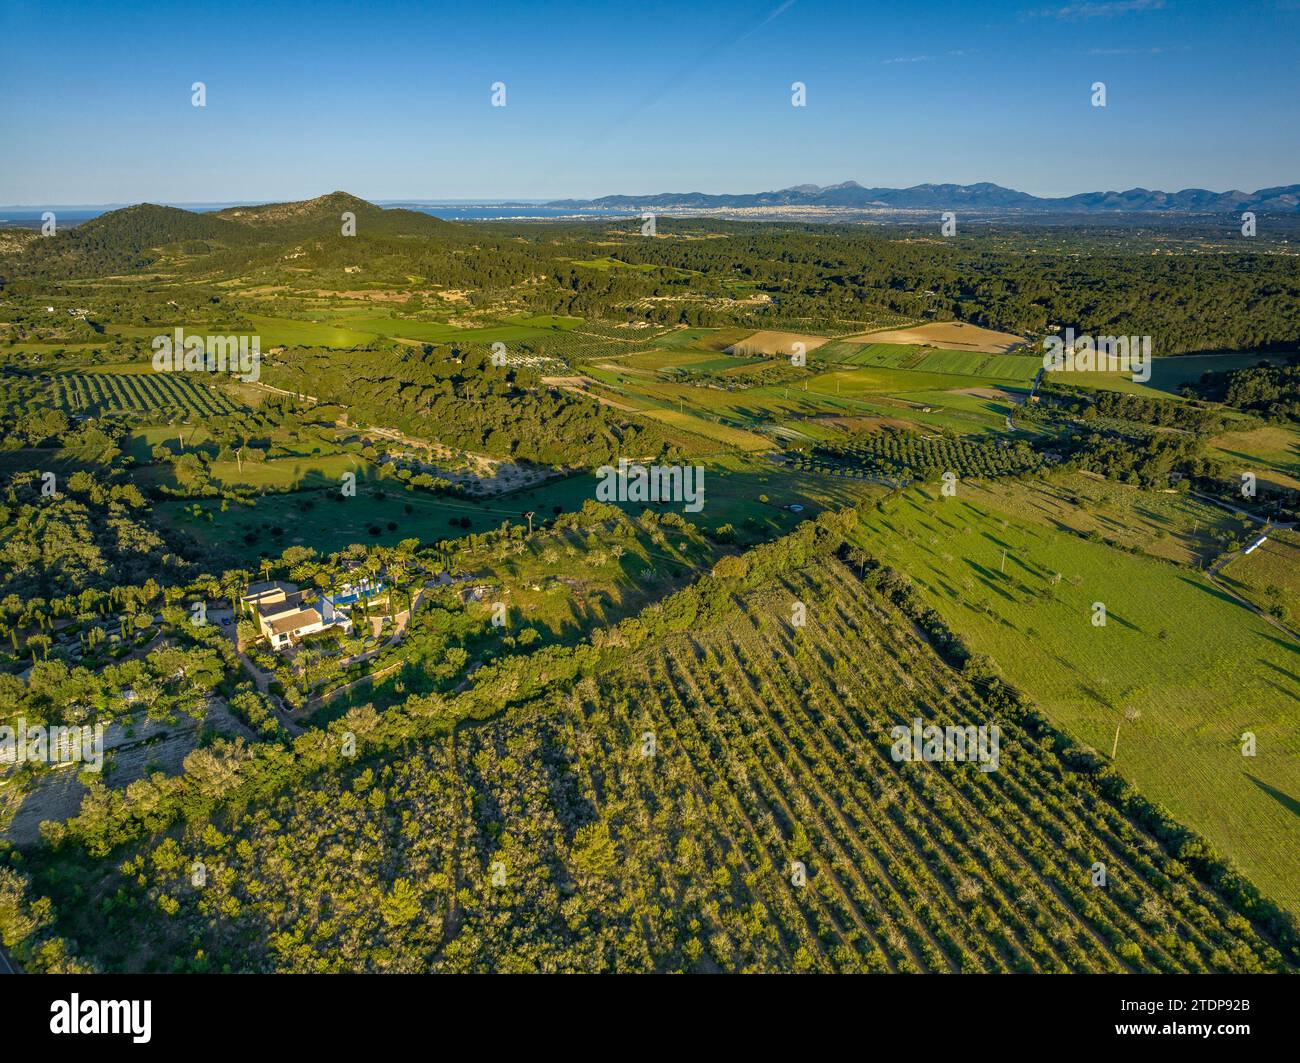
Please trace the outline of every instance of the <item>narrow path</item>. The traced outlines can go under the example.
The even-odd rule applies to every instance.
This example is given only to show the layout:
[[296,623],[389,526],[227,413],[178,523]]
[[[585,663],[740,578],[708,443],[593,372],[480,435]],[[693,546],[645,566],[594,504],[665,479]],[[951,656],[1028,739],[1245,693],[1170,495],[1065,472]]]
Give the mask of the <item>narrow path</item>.
[[1189,494],[1234,513],[1243,516],[1256,523],[1275,528],[1292,529],[1297,526],[1297,522],[1280,522],[1259,516],[1241,508],[1227,503],[1215,497],[1195,491],[1188,491]]
[[1252,611],[1274,627],[1296,642],[1300,642],[1300,635],[1264,609],[1248,599],[1217,578],[1218,571],[1244,554],[1244,547],[1217,560],[1204,574],[1209,582],[1215,587]]
[[397,661],[377,671],[361,677],[343,686],[335,688],[326,694],[306,702],[300,710],[295,710],[301,715],[309,715],[324,705],[328,704],[345,693],[362,684],[372,682],[390,673],[403,665],[404,661]]
[[245,671],[252,679],[257,689],[270,701],[278,719],[292,737],[302,733],[302,727],[294,721],[278,696],[269,690],[271,677],[262,671],[242,652],[237,650],[237,656]]

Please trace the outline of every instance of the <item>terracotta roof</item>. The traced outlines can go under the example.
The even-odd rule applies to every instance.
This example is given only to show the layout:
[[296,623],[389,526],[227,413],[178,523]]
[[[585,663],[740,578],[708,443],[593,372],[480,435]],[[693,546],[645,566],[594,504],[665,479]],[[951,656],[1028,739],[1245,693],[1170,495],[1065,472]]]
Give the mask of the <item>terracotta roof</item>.
[[270,627],[273,634],[280,634],[291,633],[298,629],[321,623],[321,616],[315,608],[309,608],[300,610],[282,617],[271,622]]

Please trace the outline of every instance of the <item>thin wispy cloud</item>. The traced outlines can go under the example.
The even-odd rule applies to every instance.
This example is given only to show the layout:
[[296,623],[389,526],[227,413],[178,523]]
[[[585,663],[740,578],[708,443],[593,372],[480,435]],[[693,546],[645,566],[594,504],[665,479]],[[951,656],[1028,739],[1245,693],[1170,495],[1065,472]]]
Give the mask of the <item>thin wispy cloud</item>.
[[[707,43],[692,57],[683,60],[675,76],[658,79],[654,88],[621,114],[619,118],[602,128],[575,150],[575,155],[593,151],[617,131],[624,128],[675,91],[679,91],[682,84],[727,51],[735,48],[795,6],[798,0],[783,0],[760,21],[745,28],[736,27],[719,40]],[[553,176],[557,171],[551,170],[547,176]]]
[[1100,56],[1147,55],[1154,55],[1163,54],[1165,49],[1158,47],[1150,48],[1093,48],[1086,54]]
[[786,0],[770,13],[755,29],[761,28],[769,23],[778,17],[795,4],[798,0]]
[[[935,57],[930,55],[919,55],[915,56],[904,56],[885,59],[880,61],[882,65],[905,64],[928,62],[934,61]],[[981,49],[955,49],[944,52],[945,57],[958,57],[977,54]]]
[[1045,17],[1071,21],[1098,18],[1110,18],[1122,15],[1159,10],[1166,8],[1166,0],[1108,0],[1098,3],[1074,3],[1054,8],[1040,9],[1029,13],[1038,17]]

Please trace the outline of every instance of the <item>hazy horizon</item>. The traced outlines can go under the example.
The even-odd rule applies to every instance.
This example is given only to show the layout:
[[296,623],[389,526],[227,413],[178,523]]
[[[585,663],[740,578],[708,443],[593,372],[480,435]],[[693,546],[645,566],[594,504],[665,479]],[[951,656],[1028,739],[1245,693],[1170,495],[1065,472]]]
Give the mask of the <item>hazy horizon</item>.
[[[790,185],[777,188],[726,188],[716,192],[709,192],[697,187],[632,191],[616,189],[590,196],[561,195],[543,198],[516,196],[449,197],[439,196],[369,196],[341,187],[276,198],[266,197],[195,201],[137,199],[120,201],[65,203],[43,202],[19,203],[0,203],[0,210],[113,210],[146,203],[191,210],[217,210],[238,206],[257,206],[283,202],[299,202],[318,198],[338,192],[349,194],[379,206],[399,206],[410,204],[429,206],[470,206],[519,205],[538,206],[566,200],[593,200],[608,196],[651,196],[659,194],[729,194],[744,195],[786,190],[799,185]],[[1218,193],[1239,192],[1252,194],[1267,188],[1300,185],[1300,175],[1293,180],[1255,187],[1218,188],[1194,183],[1165,188],[1134,186],[1119,188],[1084,187],[1044,198],[1063,198],[1093,192],[1118,193],[1140,188],[1150,191],[1176,193],[1197,189]],[[935,180],[920,182],[915,186],[887,186],[901,188],[959,183]],[[828,182],[818,187],[828,187],[854,180],[850,178],[842,182]],[[1003,186],[1021,192],[1028,191],[1013,185]],[[819,182],[799,182],[800,185],[817,185]],[[966,184],[975,185],[987,182],[973,181]]]

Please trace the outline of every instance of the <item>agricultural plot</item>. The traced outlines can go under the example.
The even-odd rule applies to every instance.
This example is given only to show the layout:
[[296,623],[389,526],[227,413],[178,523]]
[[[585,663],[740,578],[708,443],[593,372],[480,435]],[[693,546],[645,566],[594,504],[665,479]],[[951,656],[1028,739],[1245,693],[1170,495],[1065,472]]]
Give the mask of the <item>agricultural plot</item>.
[[808,382],[810,391],[841,396],[898,394],[903,395],[913,392],[935,391],[986,386],[994,382],[992,378],[946,372],[933,372],[885,367],[863,366],[850,369],[837,369],[816,375]]
[[1152,360],[1150,379],[1145,382],[1133,381],[1131,373],[1109,372],[1053,372],[1050,379],[1071,386],[1111,390],[1163,399],[1180,398],[1179,390],[1186,384],[1198,382],[1205,372],[1223,372],[1250,367],[1260,364],[1285,365],[1289,354],[1268,354],[1257,352],[1160,357],[1157,351]]
[[[393,480],[371,480],[359,475],[357,499],[340,502],[337,488],[261,494],[248,505],[201,499],[168,500],[155,504],[152,516],[164,528],[180,531],[197,540],[209,558],[231,565],[245,565],[263,555],[276,556],[288,546],[311,545],[322,552],[339,551],[354,543],[393,545],[413,536],[428,544],[494,530],[504,523],[525,524],[527,511],[535,511],[538,521],[562,512],[571,512],[596,499],[596,476],[578,475],[483,500],[404,489]],[[863,492],[859,485],[831,483],[794,475],[778,466],[752,459],[711,459],[705,467],[703,512],[685,517],[709,529],[731,523],[745,540],[782,534],[804,519],[783,507],[797,501],[813,512],[824,506],[859,502]],[[637,517],[647,505],[628,502],[619,507]],[[759,501],[761,495],[771,496],[770,505]]]
[[761,452],[773,449],[772,441],[756,433],[730,426],[708,418],[676,410],[660,408],[653,408],[642,411],[643,415],[692,433],[714,440],[723,445],[747,453]]
[[258,315],[248,315],[256,328],[263,352],[273,346],[314,346],[344,349],[369,344],[375,337],[375,333],[357,330],[329,321],[304,321],[296,319]]
[[243,409],[222,391],[208,384],[206,376],[184,373],[112,373],[106,372],[84,373],[57,373],[49,378],[58,405],[69,412],[98,414],[125,412],[142,413],[180,413],[197,418],[227,415]]
[[[1134,381],[1131,373],[1109,372],[1052,371],[1044,376],[1044,382],[1061,384],[1066,386],[1118,392],[1156,399],[1179,398],[1176,394],[1154,388],[1150,382],[1145,383]],[[1161,360],[1155,359],[1155,365],[1159,365]],[[1155,376],[1153,369],[1153,381]]]
[[921,344],[955,350],[990,353],[1006,353],[1025,341],[1022,336],[988,329],[968,323],[949,321],[868,333],[854,338],[872,343]]
[[[677,384],[659,370],[670,366],[717,371],[709,362],[691,363],[689,351],[654,351],[584,367],[591,376],[611,388],[621,402],[698,412],[706,418],[725,418],[733,427],[758,427],[773,422],[792,423],[792,418],[863,415],[903,417],[924,424],[966,432],[1003,432],[1010,402],[1002,405],[983,394],[995,386],[1020,386],[1020,381],[1010,381],[991,375],[961,375],[950,359],[968,359],[981,366],[1014,361],[1016,366],[996,366],[997,372],[1027,372],[1026,359],[966,352],[929,352],[938,359],[942,372],[861,364],[823,371],[810,370],[803,380],[731,390]],[[723,375],[732,380],[766,368],[771,355],[720,370]],[[896,351],[885,360],[899,361]]]
[[572,330],[584,324],[584,319],[580,317],[561,315],[523,315],[509,319],[504,323],[521,327],[546,329]]
[[837,340],[819,349],[817,358],[845,364],[900,368],[912,367],[922,356],[921,350],[914,345],[879,343],[863,343],[852,340]]
[[441,322],[432,322],[386,317],[349,317],[340,319],[339,324],[347,328],[374,335],[381,335],[437,344],[490,344],[498,341],[507,343],[547,336],[551,333],[567,331],[559,328],[539,327],[517,323],[509,323],[479,327],[461,327]]
[[780,355],[788,358],[797,351],[795,344],[802,344],[805,354],[813,351],[823,344],[828,343],[828,337],[810,334],[767,330],[755,332],[731,345],[728,349],[729,353],[752,356],[763,355]]
[[990,442],[977,439],[934,437],[886,429],[882,431],[860,433],[843,442],[822,444],[813,451],[811,461],[904,482],[915,478],[927,479],[947,475],[958,477],[994,477],[1020,474],[1041,468],[1043,457],[1024,443]]
[[1006,432],[1006,419],[1013,411],[1017,404],[1010,393],[997,388],[968,388],[957,390],[909,393],[908,401],[930,406],[934,410],[953,414],[972,415],[982,424],[1002,432]]
[[752,333],[750,329],[733,328],[693,328],[679,329],[659,336],[655,341],[657,347],[670,350],[690,348],[720,352],[740,341]]
[[[321,488],[337,488],[344,472],[356,472],[360,481],[373,466],[365,459],[350,453],[331,454],[281,458],[256,462],[212,461],[209,466],[212,480],[224,487],[254,492],[271,491],[291,491]],[[142,486],[156,483],[171,487],[176,486],[169,466],[156,465],[140,471],[136,481]]]
[[608,256],[595,256],[587,259],[570,259],[566,260],[570,265],[584,269],[590,269],[602,272],[613,270],[629,270],[637,272],[649,272],[658,268],[652,263],[627,263]]
[[882,396],[872,401],[857,400],[856,406],[862,414],[883,419],[887,423],[901,422],[895,426],[918,431],[936,431],[943,430],[964,434],[1005,435],[1005,416],[984,408],[979,404],[970,404],[956,399],[954,393],[920,392],[907,394],[903,399]]
[[405,489],[393,480],[373,481],[358,476],[358,497],[341,501],[336,479],[331,489],[269,493],[255,499],[253,505],[224,504],[210,499],[165,501],[154,506],[154,517],[163,527],[182,531],[196,539],[213,556],[235,566],[264,555],[276,556],[292,545],[310,545],[322,552],[339,551],[354,543],[392,545],[411,537],[430,543],[494,529],[507,520],[520,523],[529,509],[548,515],[553,505],[565,510],[575,509],[594,494],[593,482],[582,477],[559,480],[536,489],[484,501]]
[[935,374],[949,374],[967,377],[981,377],[993,382],[1030,384],[1041,365],[1041,360],[1036,357],[995,353],[985,351],[938,349],[926,346],[882,342],[864,343],[857,339],[835,340],[818,350],[818,359],[841,364],[888,369],[903,369]]
[[910,367],[924,372],[953,374],[982,377],[990,380],[1024,384],[1031,383],[1043,363],[1039,358],[1011,355],[948,350],[936,350],[927,352]]
[[[160,956],[201,954],[237,971],[695,971],[1065,972],[1287,970],[1293,962],[1131,816],[1091,775],[1072,769],[1043,738],[983,701],[979,691],[941,661],[899,613],[836,561],[796,569],[741,599],[690,634],[671,635],[621,667],[523,706],[505,718],[408,747],[401,757],[326,773],[315,787],[217,819],[217,831],[154,839],[136,856],[108,860],[85,905],[58,905],[66,926],[107,969],[148,970]],[[892,729],[919,721],[947,728],[999,726],[998,764],[896,759]],[[229,871],[203,891],[184,888],[186,870],[196,859]],[[350,838],[348,874],[313,856],[329,838]],[[81,921],[100,916],[100,894],[118,897],[106,934],[77,933]],[[791,600],[812,602],[804,628],[789,626]],[[313,914],[327,893],[333,918],[318,925]],[[1093,886],[1092,864],[1107,868],[1106,886]]]
[[621,370],[634,369],[645,369],[656,371],[690,370],[696,372],[708,372],[754,364],[765,364],[770,360],[763,358],[748,358],[741,356],[719,356],[717,352],[680,349],[660,350],[636,353],[619,360],[617,368]]
[[1300,430],[1279,424],[1225,432],[1211,440],[1211,453],[1224,462],[1233,477],[1242,472],[1253,472],[1261,482],[1267,482],[1300,491]]
[[[1300,536],[1294,530],[1274,529],[1267,530],[1267,541],[1249,553],[1237,555],[1218,571],[1218,578],[1265,610],[1275,610],[1294,628],[1300,619]],[[1245,537],[1252,542],[1258,536],[1252,531]]]
[[[1192,570],[1092,542],[994,510],[964,496],[943,499],[936,487],[913,488],[865,519],[864,546],[920,583],[924,599],[963,635],[972,650],[989,655],[1009,680],[1036,701],[1045,713],[1076,739],[1108,755],[1120,729],[1116,763],[1127,779],[1230,857],[1262,891],[1293,911],[1300,907],[1300,821],[1293,810],[1300,783],[1300,646]],[[1244,731],[1258,739],[1255,756],[1241,755]],[[1094,625],[1098,602],[1105,607],[1105,626]]]
[[1113,481],[1103,481],[1083,473],[1058,470],[1021,481],[1016,479],[962,483],[961,496],[978,507],[1076,534],[1098,537],[1125,550],[1135,550],[1196,568],[1208,565],[1224,548],[1224,542],[1251,536],[1247,524],[1219,507],[1182,492],[1152,492]]

